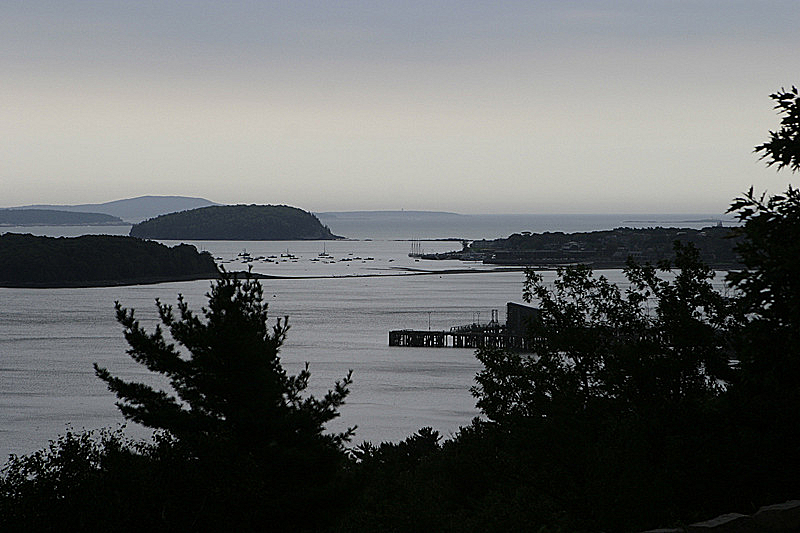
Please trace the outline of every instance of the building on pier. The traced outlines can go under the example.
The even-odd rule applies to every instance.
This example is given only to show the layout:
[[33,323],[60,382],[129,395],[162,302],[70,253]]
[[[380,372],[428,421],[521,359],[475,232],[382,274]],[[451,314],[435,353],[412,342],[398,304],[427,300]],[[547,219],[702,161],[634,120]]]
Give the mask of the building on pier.
[[509,302],[507,306],[506,324],[499,324],[497,309],[492,311],[492,320],[486,324],[475,323],[466,325],[451,327],[449,331],[414,330],[410,329],[394,330],[389,332],[389,346],[422,347],[492,348],[507,349],[522,351],[529,351],[530,347],[529,337],[527,331],[528,324],[537,319],[539,310],[535,308]]

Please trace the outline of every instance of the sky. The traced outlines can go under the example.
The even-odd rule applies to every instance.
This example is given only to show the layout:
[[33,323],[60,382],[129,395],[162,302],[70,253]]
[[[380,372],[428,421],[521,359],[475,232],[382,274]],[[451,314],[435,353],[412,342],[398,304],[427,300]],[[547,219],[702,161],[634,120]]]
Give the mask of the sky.
[[414,1],[354,0],[328,1],[4,0],[0,5],[0,205],[96,203],[144,195],[196,196],[222,203],[288,204],[315,212],[345,210],[440,210],[464,213],[721,213],[747,188],[780,192],[793,177],[767,168],[753,151],[780,123],[768,94],[800,82],[800,4],[796,0]]

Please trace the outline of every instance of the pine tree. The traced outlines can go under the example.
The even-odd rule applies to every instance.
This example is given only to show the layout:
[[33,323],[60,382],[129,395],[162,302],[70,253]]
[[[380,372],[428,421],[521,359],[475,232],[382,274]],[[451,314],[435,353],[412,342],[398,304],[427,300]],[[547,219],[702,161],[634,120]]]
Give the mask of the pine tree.
[[229,273],[224,273],[207,294],[209,306],[202,309],[202,318],[192,311],[182,296],[178,296],[177,317],[172,306],[156,301],[160,320],[181,348],[167,339],[160,324],[153,333],[147,333],[135,317],[134,312],[115,303],[117,319],[123,327],[129,355],[152,371],[166,376],[178,397],[141,383],[126,382],[95,364],[96,373],[119,398],[118,407],[126,418],[151,428],[167,431],[179,440],[198,441],[211,437],[233,441],[245,449],[260,449],[317,442],[339,446],[351,437],[353,429],[337,434],[324,434],[324,424],[338,416],[338,408],[343,404],[352,381],[350,373],[321,399],[303,395],[310,378],[308,365],[296,376],[287,375],[280,362],[279,353],[289,327],[286,317],[270,327],[261,284],[248,276],[244,281]]
[[289,328],[286,317],[270,325],[262,285],[248,274],[244,280],[224,271],[207,294],[208,303],[199,314],[192,311],[182,296],[178,295],[177,308],[156,301],[160,323],[151,334],[136,319],[134,311],[115,303],[117,319],[123,327],[129,355],[137,362],[168,379],[172,391],[159,390],[147,384],[124,381],[95,364],[96,374],[120,400],[116,403],[125,418],[159,431],[152,445],[142,447],[153,462],[154,472],[161,472],[158,491],[166,493],[164,504],[173,510],[162,511],[180,523],[188,516],[215,528],[261,529],[268,520],[272,526],[299,530],[318,527],[333,519],[341,506],[340,472],[345,456],[344,444],[354,433],[355,427],[339,433],[325,433],[325,424],[337,417],[352,384],[351,371],[320,399],[305,393],[310,379],[308,364],[296,375],[287,375],[278,355]]

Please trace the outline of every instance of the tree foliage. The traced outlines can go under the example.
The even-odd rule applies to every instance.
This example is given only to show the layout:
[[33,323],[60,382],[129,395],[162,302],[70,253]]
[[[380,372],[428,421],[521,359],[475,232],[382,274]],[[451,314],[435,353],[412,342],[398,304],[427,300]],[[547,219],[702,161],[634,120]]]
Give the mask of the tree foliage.
[[[728,211],[735,212],[742,225],[737,231],[740,241],[736,249],[745,268],[729,275],[728,281],[744,295],[745,312],[770,321],[773,326],[800,326],[800,269],[797,259],[800,255],[800,191],[790,185],[785,193],[771,196],[754,194],[752,186],[748,192],[734,200]],[[769,166],[775,165],[778,170],[788,168],[792,173],[800,169],[800,98],[797,87],[793,86],[790,90],[783,89],[769,96],[777,102],[775,108],[781,116],[781,128],[777,131],[769,131],[770,140],[756,147]]]
[[7,233],[0,236],[0,286],[19,287],[67,287],[133,284],[195,279],[212,279],[218,276],[218,268],[209,252],[200,252],[192,245],[182,244],[171,247],[155,242],[124,236],[98,235],[87,235],[71,238],[56,238],[23,234]]
[[97,531],[104,530],[131,531],[152,530],[158,523],[156,508],[148,508],[145,503],[153,494],[143,495],[140,482],[148,475],[142,457],[134,451],[139,448],[128,440],[120,429],[113,431],[107,429],[96,432],[79,432],[69,429],[65,434],[51,441],[47,447],[25,456],[12,455],[0,472],[0,530],[5,532],[54,531]]
[[797,87],[793,86],[788,90],[783,88],[770,96],[776,103],[775,108],[782,117],[780,130],[769,132],[770,140],[756,147],[754,152],[761,153],[761,159],[766,159],[768,166],[775,165],[777,169],[787,168],[794,172],[800,169],[800,98]]
[[743,225],[736,230],[741,237],[737,250],[744,268],[730,273],[728,279],[731,285],[740,291],[743,296],[744,311],[762,318],[768,318],[776,324],[790,324],[800,326],[800,264],[797,260],[800,256],[800,191],[790,186],[785,193],[767,197],[765,193],[757,197],[752,188],[741,197],[734,200],[729,211],[734,212]]
[[[739,432],[746,437],[739,445],[753,485],[761,486],[775,500],[797,494],[800,474],[800,389],[797,382],[800,371],[800,233],[800,191],[790,185],[784,193],[772,195],[754,193],[752,188],[733,202],[730,208],[742,223],[736,230],[739,237],[737,248],[744,268],[729,274],[728,281],[739,293],[739,312],[742,325],[737,347],[741,378],[731,392],[729,400],[737,416],[736,423]],[[770,97],[777,102],[776,108],[782,116],[780,130],[770,133],[770,140],[756,148],[768,165],[794,172],[800,169],[800,99],[795,86],[789,91],[783,89]]]
[[[186,507],[222,529],[235,524],[245,529],[257,528],[268,518],[275,526],[295,529],[316,528],[334,516],[343,496],[336,481],[345,458],[343,444],[353,436],[355,427],[339,433],[327,433],[324,425],[336,417],[350,390],[351,372],[320,398],[305,393],[311,376],[307,365],[296,375],[286,374],[278,354],[288,330],[287,319],[280,319],[270,326],[261,284],[248,276],[244,281],[225,271],[207,294],[208,304],[195,314],[181,295],[176,308],[156,301],[160,324],[149,334],[136,318],[134,311],[116,304],[117,319],[123,327],[131,358],[168,379],[172,391],[160,390],[144,383],[128,382],[95,365],[96,373],[120,399],[117,404],[125,418],[162,432],[158,446],[148,450],[151,466],[159,472],[168,469],[180,473],[170,484],[176,492],[196,495],[187,499]],[[186,517],[186,508],[175,511],[177,517]]]
[[352,435],[352,430],[336,434],[324,434],[324,424],[335,418],[349,391],[351,372],[321,399],[304,395],[310,376],[308,365],[295,376],[288,375],[280,363],[279,353],[288,329],[288,319],[279,320],[270,327],[261,284],[253,279],[239,280],[235,274],[224,273],[207,294],[208,304],[199,315],[192,311],[182,296],[178,297],[177,311],[170,305],[156,301],[160,321],[178,345],[169,341],[160,325],[151,333],[146,332],[135,317],[134,312],[116,303],[117,318],[123,328],[131,357],[149,370],[166,376],[176,395],[139,383],[132,383],[113,376],[107,369],[95,366],[97,374],[119,398],[118,406],[126,418],[151,428],[168,431],[180,440],[198,444],[213,438],[233,442],[247,450],[263,451],[317,442],[339,447]]
[[490,262],[502,264],[535,264],[540,265],[584,262],[604,268],[624,268],[629,256],[634,255],[639,262],[649,262],[654,264],[672,257],[674,241],[680,241],[684,244],[692,244],[699,250],[701,259],[706,263],[717,268],[724,268],[738,264],[734,250],[735,240],[730,238],[730,229],[722,227],[706,227],[701,229],[652,227],[648,228],[617,228],[610,230],[568,233],[554,232],[515,234],[501,239],[473,241],[468,248],[470,252],[483,254]]
[[335,235],[312,214],[301,209],[284,205],[216,205],[162,215],[142,222],[133,226],[130,231],[131,236],[159,239],[217,240],[325,240],[342,238]]
[[[736,250],[744,267],[727,275],[730,285],[739,291],[742,320],[747,325],[742,340],[740,359],[747,374],[747,394],[767,404],[773,402],[792,413],[800,399],[800,392],[793,384],[800,370],[800,253],[800,191],[790,185],[785,193],[775,195],[755,194],[752,187],[743,195],[734,200],[728,212],[734,212],[742,224],[736,229],[739,239]],[[771,95],[782,118],[780,131],[770,133],[770,140],[755,148],[770,165],[774,165],[779,169],[786,168],[795,173],[800,167],[800,97],[794,85],[790,90],[783,90]]]
[[[675,277],[671,282],[659,276],[655,266],[630,263],[625,270],[630,286],[625,292],[602,276],[596,278],[587,266],[560,269],[551,289],[535,271],[526,271],[524,300],[538,302],[540,317],[530,325],[532,355],[494,350],[478,351],[478,357],[485,367],[476,377],[477,384],[473,389],[479,407],[490,419],[500,421],[522,417],[548,417],[568,412],[574,415],[594,416],[599,412],[623,413],[650,408],[668,401],[677,403],[711,397],[719,391],[720,383],[730,377],[728,362],[730,354],[724,335],[728,318],[728,302],[712,287],[713,271],[699,262],[697,249],[676,243]],[[668,261],[661,264],[662,273],[670,273],[673,267]]]
[[477,357],[483,364],[472,390],[483,413],[492,423],[490,432],[504,458],[496,468],[507,468],[520,489],[548,501],[541,523],[570,530],[625,530],[692,516],[710,516],[728,497],[728,488],[698,486],[699,479],[724,476],[722,453],[712,459],[704,454],[711,442],[724,449],[720,419],[712,415],[720,409],[726,387],[735,380],[730,333],[735,328],[729,300],[716,291],[712,283],[715,273],[700,261],[696,247],[675,242],[675,262],[664,261],[659,266],[629,262],[625,272],[629,286],[623,289],[584,266],[561,268],[551,285],[535,272],[527,271],[523,299],[537,303],[540,313],[529,329],[532,354],[495,350],[478,350]]

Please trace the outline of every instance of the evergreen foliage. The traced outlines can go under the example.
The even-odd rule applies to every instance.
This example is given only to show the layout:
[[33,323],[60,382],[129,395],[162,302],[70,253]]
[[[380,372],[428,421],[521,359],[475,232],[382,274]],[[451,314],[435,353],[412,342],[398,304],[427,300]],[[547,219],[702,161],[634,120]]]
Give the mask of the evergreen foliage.
[[283,205],[226,205],[224,206],[211,206],[158,216],[135,225],[131,228],[130,236],[155,239],[184,240],[326,240],[342,238],[335,235],[312,214],[297,208]]
[[71,238],[62,237],[57,238],[10,233],[0,234],[0,286],[11,287],[67,287],[119,285],[216,278],[218,271],[212,256],[206,252],[200,252],[192,245],[182,244],[170,248],[160,243],[123,236],[97,235],[87,235]]
[[[325,424],[338,416],[338,411],[349,392],[350,372],[320,399],[305,393],[311,376],[307,365],[296,375],[288,375],[281,365],[279,351],[288,330],[287,318],[270,326],[261,284],[248,276],[243,282],[235,275],[224,272],[208,294],[208,304],[199,314],[192,311],[181,295],[176,308],[156,301],[161,324],[151,333],[146,332],[131,311],[116,303],[117,318],[123,328],[131,357],[151,371],[166,376],[175,394],[145,384],[128,382],[95,365],[96,373],[119,398],[118,406],[125,418],[163,432],[162,448],[178,467],[221,493],[214,496],[216,504],[201,512],[211,520],[218,520],[227,513],[238,512],[243,523],[253,528],[253,520],[269,518],[273,523],[298,527],[335,514],[331,508],[339,498],[333,487],[343,455],[343,445],[352,437],[355,427],[339,433],[325,433]],[[314,505],[316,510],[303,513],[305,505]],[[305,494],[304,502],[296,498],[297,490]],[[175,342],[168,340],[165,329]]]
[[126,418],[151,428],[167,431],[180,440],[199,446],[211,439],[234,442],[244,450],[267,450],[319,442],[338,447],[350,437],[352,432],[327,435],[323,433],[324,425],[337,416],[352,381],[350,373],[321,399],[303,395],[310,378],[308,365],[296,376],[289,376],[280,363],[279,353],[288,329],[288,319],[279,320],[270,327],[261,284],[253,279],[240,280],[236,275],[224,272],[208,294],[208,304],[199,315],[192,311],[182,296],[178,297],[177,316],[172,306],[156,301],[160,320],[181,348],[168,341],[160,325],[151,333],[147,333],[130,310],[116,303],[117,319],[123,327],[131,357],[149,370],[166,376],[177,396],[140,383],[131,383],[112,376],[108,370],[95,366],[97,374],[119,398],[118,407]]

